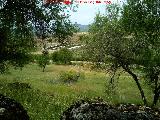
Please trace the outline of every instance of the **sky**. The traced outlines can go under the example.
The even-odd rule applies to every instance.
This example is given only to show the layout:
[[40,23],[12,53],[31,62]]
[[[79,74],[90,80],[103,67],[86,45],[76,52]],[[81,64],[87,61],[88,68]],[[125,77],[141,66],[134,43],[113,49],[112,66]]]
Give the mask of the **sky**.
[[[105,14],[105,9],[107,7],[105,6],[109,4],[101,3],[94,3],[96,4],[90,3],[78,3],[78,8],[75,8],[77,12],[73,12],[71,9],[69,12],[70,16],[71,14],[70,19],[72,23],[73,23],[77,22],[78,24],[87,25],[93,22],[94,20],[94,16],[95,18],[96,13],[98,13],[98,10],[101,14]],[[112,2],[110,3],[121,2],[120,0],[109,0]],[[103,2],[107,0],[101,0]],[[90,1],[92,0],[87,0]]]
[[95,16],[98,12],[99,10],[101,14],[104,14],[105,12],[105,4],[100,4],[102,5],[96,4],[79,4],[78,8],[76,8],[77,10],[77,12],[71,12],[70,20],[74,23],[77,22],[78,24],[87,25],[93,22]]

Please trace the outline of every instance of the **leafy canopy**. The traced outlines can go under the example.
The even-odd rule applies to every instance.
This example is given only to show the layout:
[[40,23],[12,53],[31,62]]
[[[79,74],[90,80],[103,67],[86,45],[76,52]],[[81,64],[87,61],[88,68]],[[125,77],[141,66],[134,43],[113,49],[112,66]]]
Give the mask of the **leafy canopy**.
[[59,42],[63,42],[66,37],[72,35],[74,27],[73,27],[68,19],[68,16],[63,16],[62,13],[66,6],[62,6],[61,4],[44,4],[42,0],[1,0],[0,3],[0,72],[4,72],[9,64],[22,67],[29,62],[30,58],[30,56],[29,52],[34,48],[35,44],[35,35],[43,39],[43,40],[50,35],[54,35],[54,36],[59,38]]
[[115,71],[121,67],[132,76],[136,83],[141,94],[144,104],[147,104],[147,99],[146,101],[145,95],[141,86],[138,78],[139,74],[136,74],[135,69],[137,69],[143,73],[145,80],[149,80],[152,83],[153,87],[154,98],[153,103],[155,105],[159,99],[160,89],[160,58],[160,18],[159,14],[160,10],[159,5],[156,1],[140,0],[128,0],[127,4],[123,6],[123,8],[117,6],[113,4],[107,8],[108,12],[105,17],[99,14],[96,16],[95,21],[91,26],[89,32],[88,40],[86,43],[88,53],[90,56],[90,60],[99,63],[105,63],[111,65],[113,71]]

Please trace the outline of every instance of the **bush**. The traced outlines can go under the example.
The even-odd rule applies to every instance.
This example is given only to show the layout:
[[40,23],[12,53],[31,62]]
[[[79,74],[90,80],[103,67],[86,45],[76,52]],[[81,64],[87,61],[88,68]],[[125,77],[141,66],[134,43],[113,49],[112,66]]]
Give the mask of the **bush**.
[[30,89],[31,89],[31,85],[29,83],[25,83],[15,82],[13,83],[9,83],[6,85],[10,88],[20,89],[22,90],[25,89],[23,90]]
[[65,83],[77,82],[80,76],[80,73],[73,70],[69,70],[71,71],[64,71],[60,73],[60,78],[59,76],[60,81],[64,82]]
[[71,51],[66,48],[64,48],[60,49],[60,50],[53,53],[52,53],[51,57],[52,55],[52,61],[57,64],[70,64],[72,59],[72,55],[73,56]]

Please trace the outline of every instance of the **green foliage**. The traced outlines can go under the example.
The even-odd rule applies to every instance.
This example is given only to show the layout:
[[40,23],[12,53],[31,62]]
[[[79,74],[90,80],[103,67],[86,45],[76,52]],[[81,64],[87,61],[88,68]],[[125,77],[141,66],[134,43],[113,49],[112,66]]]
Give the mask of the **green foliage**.
[[68,83],[77,82],[80,76],[80,73],[76,72],[78,71],[71,70],[69,71],[63,71],[61,72],[59,77],[60,81],[65,82],[63,83]]
[[145,105],[147,104],[147,100],[139,82],[139,75],[135,71],[135,69],[140,69],[144,76],[148,76],[148,79],[153,82],[154,86],[154,94],[155,94],[153,102],[155,105],[158,100],[160,92],[160,84],[159,80],[160,70],[160,41],[160,19],[158,11],[159,7],[156,1],[143,1],[139,0],[135,1],[129,0],[127,4],[123,6],[122,14],[120,14],[121,10],[118,6],[114,5],[107,7],[108,12],[107,12],[106,16],[102,16],[99,14],[96,16],[95,21],[90,27],[88,41],[86,42],[87,52],[91,61],[99,63],[105,63],[110,65],[112,71],[116,71],[117,69],[122,67],[126,72],[130,74],[135,81],[138,87]]
[[[129,75],[125,73],[122,73],[119,80],[117,94],[111,98],[104,93],[106,83],[109,79],[109,75],[102,72],[98,72],[85,70],[85,79],[81,79],[81,74],[80,78],[76,84],[70,85],[53,83],[53,82],[57,82],[57,75],[59,75],[61,71],[66,71],[71,69],[75,69],[75,67],[71,68],[71,66],[61,65],[48,65],[47,72],[42,73],[39,68],[36,64],[29,64],[23,68],[23,72],[18,70],[10,69],[10,74],[6,74],[0,75],[0,93],[14,99],[22,104],[27,111],[28,115],[29,115],[30,119],[37,120],[52,120],[52,119],[56,120],[60,120],[60,116],[64,110],[65,110],[74,102],[80,99],[86,98],[86,97],[91,99],[95,97],[102,97],[106,102],[111,104],[124,103],[131,103],[139,105],[143,104],[141,100],[136,86]],[[31,89],[25,88],[21,90],[21,85],[18,85],[20,89],[16,88],[17,84],[15,87],[8,87],[8,83],[16,83],[14,82],[24,83],[28,83],[31,87]],[[146,94],[147,98],[149,98],[149,102],[151,103],[152,94],[150,89],[145,84],[143,87]],[[159,101],[156,107],[160,107],[160,103]],[[51,81],[52,80],[52,84],[47,81]],[[82,74],[82,71],[79,72]],[[75,70],[78,71],[78,69]]]
[[133,1],[129,0],[127,5],[124,8],[123,16],[122,21],[122,25],[125,26],[125,31],[127,31],[127,34],[132,34],[132,38],[130,42],[132,46],[129,51],[132,55],[129,59],[131,60],[132,58],[132,62],[129,62],[130,66],[135,63],[137,67],[141,67],[142,71],[146,79],[147,77],[149,81],[152,82],[153,86],[154,97],[153,100],[153,105],[157,105],[156,104],[159,98],[160,90],[160,81],[159,83],[160,77],[159,78],[160,72],[160,45],[160,24],[159,9],[160,7],[158,2],[154,0],[152,1]]
[[83,47],[78,49],[72,50],[73,55],[72,60],[75,61],[84,61],[85,60],[85,56],[84,52]]
[[[13,87],[8,87],[8,85],[4,85],[2,86],[4,87],[0,86],[2,92],[0,93],[3,94],[4,94],[13,99],[14,99],[22,104],[27,111],[27,112],[29,115],[30,119],[36,119],[36,120],[40,119],[44,119],[51,120],[49,119],[59,120],[60,116],[60,113],[65,109],[66,103],[61,102],[61,99],[57,97],[54,97],[47,94],[39,90],[33,89],[17,89]],[[51,115],[51,110],[54,113],[52,114]],[[57,103],[59,102],[63,103],[61,104]],[[56,98],[56,100],[54,99]],[[71,98],[70,99],[71,101]]]
[[54,37],[57,39],[54,39],[63,45],[65,45],[69,44],[70,40],[70,37],[74,35],[72,34],[78,32],[78,28],[74,25],[72,25],[72,23],[67,19],[62,20],[64,21],[56,21],[57,29],[56,27]]
[[0,64],[3,64],[6,60],[7,62],[7,64],[11,64],[17,67],[18,66],[23,67],[25,63],[26,65],[28,62],[29,56],[28,52],[33,48],[34,44],[32,27],[29,21],[33,21],[31,20],[35,17],[34,16],[32,13],[34,12],[35,5],[35,1],[27,0],[20,1],[18,0],[9,1],[7,0],[6,2],[3,0],[1,5],[0,6],[0,49]]
[[[80,35],[79,39],[84,46],[80,48],[81,49],[77,51],[74,53],[78,53],[78,59],[82,59],[79,61],[85,61],[83,60],[88,61],[92,61],[93,59],[92,60],[93,55],[92,57],[92,52],[90,50],[92,49],[88,49],[89,47],[89,45],[90,43],[92,48],[92,44],[91,43],[93,42],[90,42],[91,38],[91,36],[87,34],[83,35]],[[91,30],[91,25],[90,28],[89,30]]]
[[50,3],[45,5],[43,0],[1,0],[0,7],[0,49],[0,62],[3,73],[4,72],[6,68],[4,63],[10,64],[15,66],[18,67],[23,67],[24,65],[29,63],[29,54],[34,47],[35,47],[35,39],[34,41],[35,36],[36,36],[41,39],[42,39],[44,45],[45,39],[49,36],[53,36],[58,39],[60,43],[64,43],[65,39],[72,35],[75,30],[75,28],[71,23],[68,18],[70,16],[62,16],[63,12],[63,11],[68,6],[64,6],[60,4],[56,4],[52,5]]
[[58,51],[54,51],[56,52],[52,53],[51,57],[52,56],[53,63],[54,62],[57,64],[70,64],[72,59],[72,52],[66,48],[63,48]]
[[43,73],[46,67],[46,65],[49,65],[49,61],[50,59],[48,51],[44,51],[42,55],[39,56],[38,61],[39,66],[43,69]]
[[1,63],[0,64],[0,73],[4,73],[8,71],[8,64],[5,62]]
[[39,54],[32,54],[32,60],[30,60],[34,63],[37,63],[41,55]]
[[31,89],[31,88],[30,84],[26,83],[15,82],[13,83],[8,83],[7,86],[12,89],[21,89],[22,90]]

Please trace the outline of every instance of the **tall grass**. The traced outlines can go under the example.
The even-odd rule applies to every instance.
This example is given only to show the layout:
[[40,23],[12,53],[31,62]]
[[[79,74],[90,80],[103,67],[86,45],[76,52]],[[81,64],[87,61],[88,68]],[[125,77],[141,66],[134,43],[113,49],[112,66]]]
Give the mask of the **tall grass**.
[[[59,120],[62,113],[68,107],[75,101],[80,99],[87,98],[102,97],[106,101],[112,104],[115,104],[121,102],[125,102],[138,104],[142,104],[142,100],[136,85],[130,76],[124,73],[120,77],[117,83],[116,94],[109,96],[105,93],[106,87],[105,89],[106,84],[109,79],[109,75],[102,72],[97,72],[88,70],[81,67],[58,65],[50,65],[47,67],[45,72],[42,72],[38,65],[34,64],[30,64],[25,67],[22,71],[16,70],[11,69],[9,73],[0,75],[0,93],[16,100],[21,103],[28,112],[29,115],[32,120]],[[74,69],[84,73],[85,77],[72,84],[64,84],[58,81],[58,77],[62,71],[66,71],[70,69]],[[8,85],[15,82],[28,83],[32,88],[11,87],[13,86]],[[148,86],[143,86],[146,95],[151,101],[152,96],[151,91]]]

